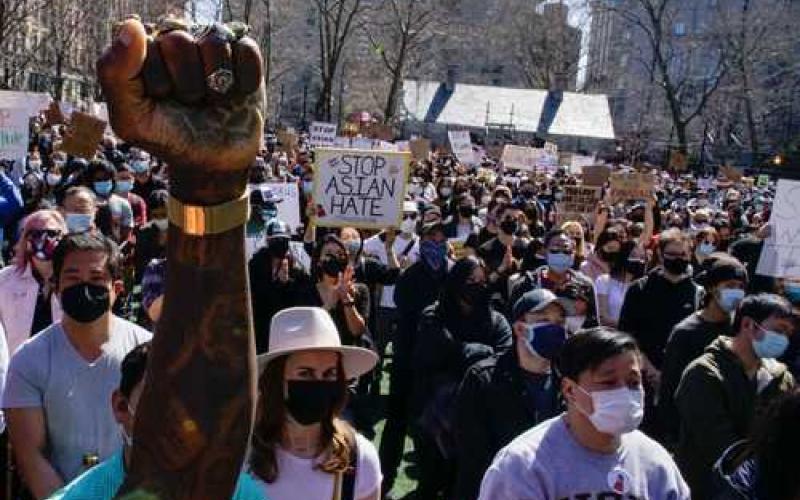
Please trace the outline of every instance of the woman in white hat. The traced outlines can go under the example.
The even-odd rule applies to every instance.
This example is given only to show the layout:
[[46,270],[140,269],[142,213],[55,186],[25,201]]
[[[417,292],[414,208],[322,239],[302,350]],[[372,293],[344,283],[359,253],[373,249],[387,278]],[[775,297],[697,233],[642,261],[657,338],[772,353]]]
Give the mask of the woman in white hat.
[[259,385],[260,397],[250,459],[250,469],[271,500],[297,499],[312,500],[379,500],[382,477],[378,455],[373,445],[338,416],[347,404],[347,382],[372,370],[377,362],[377,354],[366,349],[341,345],[339,334],[329,313],[319,307],[296,307],[282,310],[272,318],[269,351],[259,357],[260,380]]

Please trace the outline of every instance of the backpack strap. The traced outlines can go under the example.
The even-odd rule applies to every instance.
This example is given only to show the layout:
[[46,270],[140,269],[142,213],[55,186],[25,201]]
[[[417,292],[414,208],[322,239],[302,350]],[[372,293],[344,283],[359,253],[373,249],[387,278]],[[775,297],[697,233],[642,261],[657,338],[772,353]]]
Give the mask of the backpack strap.
[[341,474],[342,478],[340,500],[355,500],[355,483],[357,475],[358,455],[358,451],[356,435],[354,430],[348,426],[346,438],[350,447],[349,468],[345,473]]

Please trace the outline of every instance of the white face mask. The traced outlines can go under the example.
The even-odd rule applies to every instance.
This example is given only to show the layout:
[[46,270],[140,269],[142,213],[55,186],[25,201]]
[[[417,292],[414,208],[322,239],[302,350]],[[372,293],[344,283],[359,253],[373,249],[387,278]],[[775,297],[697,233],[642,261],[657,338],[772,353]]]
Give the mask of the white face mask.
[[46,181],[49,186],[54,186],[58,184],[61,180],[62,176],[58,174],[54,174],[48,173],[46,176]]
[[401,224],[400,228],[402,233],[407,234],[413,234],[416,230],[416,221],[411,219],[404,219]]
[[644,415],[644,392],[641,386],[635,389],[631,389],[627,387],[621,387],[617,389],[589,392],[579,385],[575,386],[591,397],[594,410],[590,415],[576,403],[576,408],[587,417],[599,432],[615,436],[619,436],[636,430],[642,422]]

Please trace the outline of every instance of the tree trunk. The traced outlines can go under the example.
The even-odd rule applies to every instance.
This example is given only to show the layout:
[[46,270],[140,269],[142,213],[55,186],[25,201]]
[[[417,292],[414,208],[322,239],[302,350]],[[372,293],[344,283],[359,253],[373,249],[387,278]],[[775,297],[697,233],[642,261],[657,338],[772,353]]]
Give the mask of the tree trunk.
[[332,110],[333,78],[326,75],[323,77],[322,86],[315,110],[315,116],[319,121],[331,122]]
[[64,85],[63,74],[63,57],[57,54],[55,64],[55,87],[54,92],[56,101],[60,101],[63,100],[63,89]]

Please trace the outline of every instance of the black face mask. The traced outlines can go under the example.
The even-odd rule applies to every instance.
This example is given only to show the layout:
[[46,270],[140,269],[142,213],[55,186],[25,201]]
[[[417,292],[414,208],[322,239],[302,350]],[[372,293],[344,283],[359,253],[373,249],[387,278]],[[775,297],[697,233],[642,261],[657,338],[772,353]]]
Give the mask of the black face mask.
[[107,287],[85,283],[80,283],[67,288],[61,292],[61,304],[64,311],[69,317],[80,323],[90,323],[96,320],[109,311],[111,306],[109,289]]
[[468,218],[472,217],[474,211],[473,207],[469,206],[462,206],[460,207],[459,208],[459,213],[461,217]]
[[336,277],[346,269],[347,263],[339,260],[335,258],[327,258],[321,261],[321,268],[322,272],[332,277]]
[[503,219],[500,225],[500,228],[505,234],[512,235],[516,234],[519,228],[519,222],[515,219]]
[[463,298],[464,302],[474,309],[481,309],[487,307],[490,299],[489,290],[485,283],[474,283],[472,284],[465,285],[463,293]]
[[276,258],[281,258],[285,257],[288,252],[289,248],[289,243],[288,239],[282,238],[276,238],[269,241],[268,246],[269,251],[272,256]]
[[636,279],[640,278],[645,275],[646,267],[645,262],[641,260],[630,260],[625,263],[626,271],[629,273]]
[[324,418],[331,415],[335,404],[341,396],[342,389],[339,381],[322,381],[312,380],[308,381],[288,380],[288,394],[285,400],[286,407],[293,419],[302,425],[310,425],[318,423]]
[[601,249],[601,256],[604,261],[613,267],[619,261],[620,253],[612,251],[613,252],[608,252]]
[[680,258],[675,259],[664,259],[663,264],[665,270],[669,273],[675,275],[680,275],[684,274],[687,270],[689,263],[686,259]]

